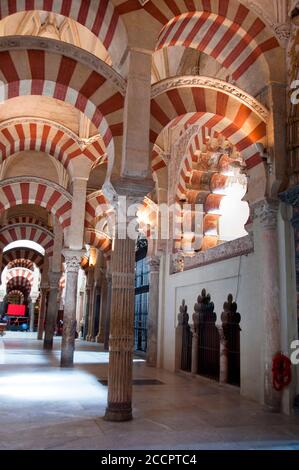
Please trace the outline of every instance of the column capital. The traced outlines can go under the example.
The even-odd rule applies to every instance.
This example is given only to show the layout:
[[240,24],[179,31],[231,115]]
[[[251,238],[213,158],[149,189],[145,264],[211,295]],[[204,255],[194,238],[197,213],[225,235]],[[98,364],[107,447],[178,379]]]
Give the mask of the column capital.
[[149,177],[121,177],[113,178],[112,176],[111,183],[116,192],[118,196],[126,196],[130,204],[137,203],[143,200],[144,197],[153,190],[155,185],[153,179]]
[[275,200],[263,200],[253,205],[253,214],[255,219],[258,219],[262,227],[272,229],[276,228],[277,224],[278,209],[279,207],[279,201]]
[[156,256],[153,256],[148,259],[149,268],[151,273],[158,272],[160,271],[160,257]]
[[81,265],[81,261],[82,257],[85,253],[85,251],[83,250],[76,250],[64,249],[62,253],[65,259],[66,273],[71,272],[73,272],[78,273]]

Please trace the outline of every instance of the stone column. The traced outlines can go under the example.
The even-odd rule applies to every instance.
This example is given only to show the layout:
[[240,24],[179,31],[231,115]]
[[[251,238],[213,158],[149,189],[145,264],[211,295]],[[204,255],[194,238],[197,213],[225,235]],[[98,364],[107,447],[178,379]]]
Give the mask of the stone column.
[[111,310],[109,351],[108,386],[108,405],[106,410],[105,419],[111,421],[127,421],[132,419],[132,376],[133,354],[134,328],[135,262],[135,240],[128,236],[122,240],[117,233],[114,244],[114,250],[112,254],[112,287]]
[[294,234],[295,248],[294,252],[295,260],[296,278],[297,298],[297,337],[299,337],[299,186],[296,186],[289,189],[280,195],[280,199],[286,204],[292,207],[292,216],[290,221],[293,228]]
[[197,302],[194,307],[193,320],[193,324],[191,328],[192,330],[192,350],[191,369],[191,373],[196,375],[197,373],[198,375],[198,358],[199,350],[198,352],[199,346],[199,336],[198,338],[199,333],[200,311],[200,305],[198,300],[198,304]]
[[93,313],[92,334],[92,341],[95,342],[98,334],[99,332],[100,310],[101,297],[100,296],[100,286],[97,284],[95,284],[94,289],[93,309]]
[[96,341],[103,344],[105,339],[105,328],[106,316],[107,304],[108,286],[106,276],[102,276],[101,289],[101,295],[100,316],[100,321],[99,330],[98,334],[96,338]]
[[106,277],[107,281],[107,294],[106,311],[105,316],[104,337],[104,350],[107,351],[109,350],[109,346],[110,328],[111,308],[112,287],[112,277],[110,273],[107,273]]
[[50,351],[53,347],[53,338],[56,325],[58,310],[58,303],[57,299],[59,287],[59,282],[61,277],[61,273],[53,272],[48,273],[49,283],[49,294],[47,312],[46,316],[45,331],[44,344],[43,348]]
[[82,250],[84,234],[84,222],[85,214],[86,198],[87,178],[82,177],[74,177],[72,183],[72,190],[73,198],[72,202],[71,221],[71,225],[69,231],[69,240],[68,245],[71,250]]
[[149,308],[147,324],[147,350],[146,357],[148,365],[155,367],[157,366],[157,350],[158,328],[159,297],[159,283],[160,261],[160,257],[151,257],[148,262],[149,264]]
[[131,49],[129,53],[129,69],[127,79],[127,86],[124,113],[124,130],[123,147],[122,166],[121,170],[122,176],[129,177],[147,177],[149,172],[149,153],[150,113],[151,91],[151,81],[152,51],[136,50]]
[[84,319],[83,324],[84,322],[83,333],[83,337],[86,341],[87,339],[88,334],[89,318],[90,305],[91,295],[91,285],[90,287],[87,283],[86,288],[86,293],[85,304]]
[[32,332],[34,331],[34,327],[35,313],[35,301],[32,299],[31,298],[29,305],[29,331]]
[[37,333],[37,338],[38,340],[42,340],[44,331],[46,314],[46,307],[48,291],[48,285],[42,285],[40,289],[40,298],[39,315]]
[[272,382],[272,361],[274,356],[281,350],[280,335],[280,296],[278,250],[277,218],[278,212],[278,202],[265,200],[254,206],[255,216],[259,225],[259,236],[262,276],[263,283],[262,287],[262,312],[264,320],[264,331],[265,335],[264,350],[264,402],[272,411],[280,411],[281,403],[281,393],[276,391],[273,387]]
[[199,345],[198,340],[198,331],[194,323],[191,328],[192,332],[192,350],[191,369],[191,373],[196,375],[198,372],[198,349]]
[[219,332],[220,342],[220,363],[219,382],[223,384],[229,383],[228,382],[228,347],[227,340],[223,327],[223,325],[218,325],[217,327]]
[[78,275],[81,263],[81,259],[84,253],[83,251],[71,250],[64,250],[66,273],[66,280],[65,303],[64,309],[63,332],[61,352],[61,367],[73,367],[73,359],[75,347],[76,319],[77,292],[78,284]]
[[87,306],[86,304],[87,309],[86,312],[87,316],[86,321],[87,325],[87,329],[86,340],[88,341],[92,341],[92,329],[93,319],[94,291],[94,266],[90,267],[89,267],[87,279],[87,285],[88,293]]

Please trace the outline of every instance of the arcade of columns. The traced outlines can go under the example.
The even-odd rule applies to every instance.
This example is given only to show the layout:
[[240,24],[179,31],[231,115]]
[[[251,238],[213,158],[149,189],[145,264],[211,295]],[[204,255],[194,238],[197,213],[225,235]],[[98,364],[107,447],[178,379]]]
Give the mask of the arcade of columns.
[[[271,388],[271,363],[273,355],[280,349],[279,280],[277,222],[281,198],[287,213],[293,204],[296,212],[298,200],[287,187],[297,185],[298,122],[296,107],[288,104],[289,85],[298,75],[298,30],[296,18],[296,2],[276,0],[266,2],[155,0],[146,2],[117,0],[86,2],[78,0],[67,2],[13,2],[2,0],[0,16],[0,141],[1,163],[0,199],[1,224],[0,233],[2,269],[7,264],[5,247],[15,240],[34,240],[44,248],[40,285],[37,336],[47,350],[52,349],[63,273],[64,279],[63,332],[61,350],[61,367],[73,367],[76,332],[83,326],[85,340],[103,343],[109,354],[107,420],[122,421],[132,419],[132,384],[135,240],[119,237],[116,230],[125,230],[132,219],[143,220],[140,214],[144,211],[150,228],[160,228],[157,216],[150,211],[161,203],[203,203],[203,228],[199,234],[200,252],[204,254],[230,239],[224,237],[222,205],[228,187],[235,181],[248,184],[246,199],[252,212],[245,230],[256,233],[262,258],[264,293],[261,309],[267,331],[264,355],[265,384],[263,401],[272,408],[278,408],[280,398]],[[157,367],[160,258],[165,251],[179,260],[177,273],[190,261],[190,253],[185,251],[189,233],[179,239],[159,240],[149,244],[150,283],[147,363]],[[128,205],[139,203],[138,211],[109,231],[109,222],[120,196],[126,196]],[[284,125],[289,114],[289,164]],[[86,285],[78,285],[82,268],[86,275]],[[210,152],[220,152],[221,158],[212,162]],[[37,253],[30,249],[29,259],[36,260]]]

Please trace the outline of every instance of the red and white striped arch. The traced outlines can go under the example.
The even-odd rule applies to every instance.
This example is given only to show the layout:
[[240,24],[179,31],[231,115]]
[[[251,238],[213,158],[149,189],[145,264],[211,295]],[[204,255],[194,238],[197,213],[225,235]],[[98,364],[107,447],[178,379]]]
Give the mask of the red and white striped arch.
[[[262,160],[255,144],[259,142],[265,143],[267,132],[265,120],[248,106],[240,101],[234,96],[215,89],[201,87],[185,87],[172,89],[164,92],[152,99],[151,106],[151,120],[150,139],[153,146],[159,135],[164,128],[168,126],[174,127],[178,125],[187,127],[193,124],[212,129],[225,136],[237,149],[241,153],[248,167],[251,168],[261,163]],[[156,151],[153,155],[152,169],[155,171],[165,166]]]
[[50,121],[32,120],[25,119],[9,121],[0,125],[0,163],[6,160],[9,156],[21,151],[30,150],[43,152],[47,153],[57,159],[68,170],[74,159],[86,159],[89,168],[96,162],[103,163],[106,159],[106,149],[102,142],[96,141],[87,146],[82,147],[77,136],[71,131],[62,126],[56,125]]
[[112,1],[106,0],[16,0],[1,0],[0,5],[0,19],[18,12],[25,11],[39,10],[53,12],[72,19],[84,26],[100,39],[104,46],[110,54],[114,65],[119,65],[126,51],[128,42],[127,35],[123,22],[114,6]]
[[86,115],[94,124],[102,137],[107,153],[114,160],[114,139],[123,135],[123,116],[124,98],[119,88],[113,82],[97,72],[69,57],[40,50],[23,50],[0,51],[0,79],[3,83],[1,90],[3,94],[2,101],[15,97],[29,95],[48,96],[69,103]]
[[32,286],[28,279],[24,277],[20,276],[15,276],[7,282],[6,289],[6,290],[8,294],[12,291],[17,290],[19,290],[23,292],[25,296],[29,296]]
[[[193,48],[208,55],[216,60],[225,68],[229,71],[231,76],[234,81],[238,80],[248,72],[263,74],[265,83],[269,77],[269,70],[266,59],[265,53],[280,46],[275,37],[269,35],[263,22],[258,17],[253,20],[248,18],[248,10],[240,4],[235,17],[233,21],[226,17],[226,8],[224,7],[222,15],[211,13],[207,11],[199,11],[186,13],[172,19],[163,29],[160,35],[157,46],[157,50],[167,47],[174,46],[180,46]],[[222,4],[229,3],[224,1]]]
[[[191,139],[184,157],[181,163],[180,167],[178,185],[176,197],[178,203],[184,196],[187,190],[186,185],[190,183],[190,178],[192,171],[192,164],[198,162],[198,156],[195,154],[198,152],[205,152],[205,147],[209,140],[210,139],[217,139],[220,137],[220,133],[211,128],[202,127]],[[212,161],[205,159],[207,166],[207,172],[210,166],[215,171]],[[225,160],[223,163],[225,165],[226,162],[229,167],[230,162]],[[219,171],[219,168],[216,169]]]
[[[18,296],[21,304],[24,303],[24,293],[18,290],[13,290],[8,293],[10,294],[6,294],[11,298],[13,296]],[[7,299],[8,301],[10,300],[8,299]]]
[[[31,224],[17,224],[13,225],[8,225],[0,229],[0,247],[2,250],[8,245],[13,242],[21,240],[27,240],[32,241],[40,245],[44,248],[45,252],[48,256],[52,256],[53,252],[54,237],[53,233],[52,233],[43,227],[37,225]],[[15,253],[23,254],[23,249],[25,255],[27,248],[21,248],[19,249],[15,249]],[[8,256],[11,250],[7,251],[7,256]],[[6,256],[5,252],[2,256]],[[13,249],[11,253],[14,253]],[[22,255],[17,257],[23,257]]]
[[6,277],[6,283],[7,283],[11,280],[16,278],[21,279],[23,279],[29,282],[31,286],[32,287],[34,279],[34,276],[31,271],[23,268],[15,268],[7,272]]
[[18,268],[23,268],[32,271],[34,271],[34,266],[33,262],[28,259],[22,258],[17,258],[9,262],[7,266],[8,270]]
[[22,204],[32,204],[41,206],[45,208],[50,212],[57,217],[63,229],[67,228],[70,224],[71,218],[72,196],[60,186],[52,182],[39,178],[19,177],[17,178],[7,179],[0,182],[0,213],[11,207]]
[[88,195],[86,200],[85,219],[85,227],[89,229],[95,229],[96,227],[97,220],[101,219],[102,217],[106,217],[106,214],[112,211],[112,207],[106,198],[101,190],[95,192]]
[[88,229],[86,230],[85,231],[85,243],[86,243],[98,249],[103,252],[104,257],[108,260],[110,259],[111,252],[112,248],[112,241],[110,237],[106,234],[103,232],[99,231],[95,229]]
[[38,225],[44,227],[46,227],[47,226],[45,221],[39,218],[31,216],[12,216],[8,218],[7,223],[8,225],[21,224],[31,224]]
[[[229,40],[230,36],[241,27],[246,30],[249,37],[251,27],[258,18],[256,14],[250,10],[238,0],[167,0],[163,1],[159,0],[150,0],[142,6],[140,0],[118,0],[118,5],[116,9],[120,15],[126,15],[134,11],[142,9],[154,18],[158,24],[164,26],[159,36],[161,36],[169,23],[184,14],[195,12],[204,13],[207,15],[215,15],[221,18],[225,18],[236,24],[225,40]],[[266,40],[273,37],[274,31],[270,23],[266,25],[263,23],[263,28],[259,33],[262,39]],[[216,34],[222,23],[216,25],[209,31],[211,36]],[[254,34],[253,30],[250,34]]]
[[[2,268],[12,263],[12,268],[14,263],[15,266],[19,266],[21,262],[35,264],[41,271],[43,266],[44,260],[44,256],[40,253],[33,249],[27,248],[13,248],[3,253],[2,264]],[[25,267],[27,266],[22,266]]]

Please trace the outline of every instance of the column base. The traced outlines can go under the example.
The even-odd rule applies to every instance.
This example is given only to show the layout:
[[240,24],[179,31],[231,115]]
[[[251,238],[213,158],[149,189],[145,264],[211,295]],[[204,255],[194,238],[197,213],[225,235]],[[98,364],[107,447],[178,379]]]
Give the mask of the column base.
[[74,366],[73,359],[61,357],[60,366],[62,368],[72,368]]
[[107,421],[118,422],[122,422],[129,421],[133,419],[131,404],[115,403],[111,403],[113,404],[108,404],[108,406],[105,413],[104,420]]
[[104,344],[104,339],[103,335],[97,335],[96,340],[96,342],[100,344]]
[[65,363],[61,361],[60,366],[62,368],[73,368],[74,364],[72,363]]
[[45,338],[43,346],[44,351],[45,350],[52,350],[53,348],[53,340],[46,340]]

